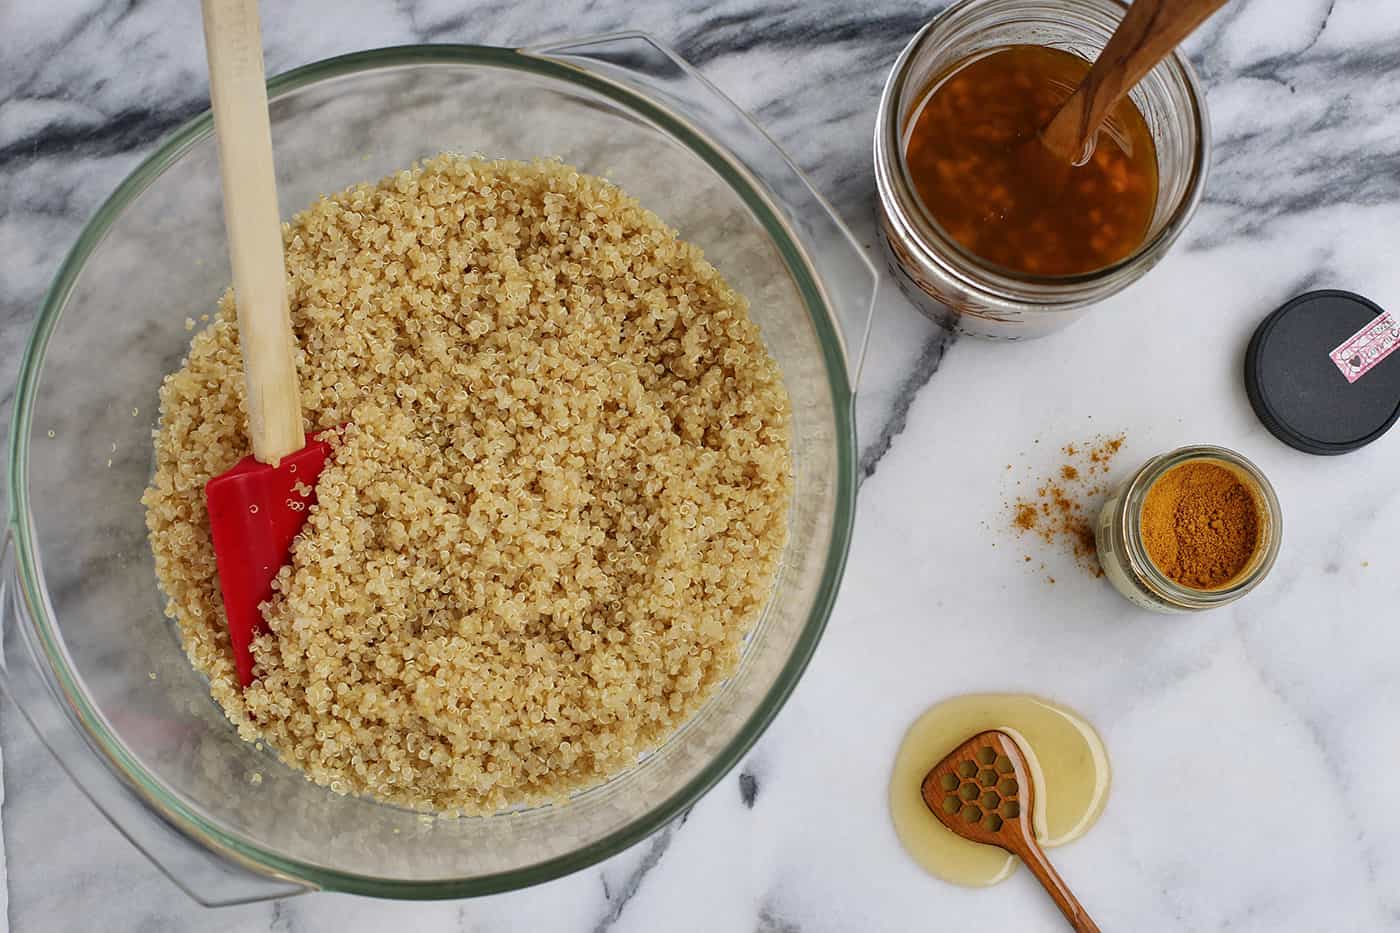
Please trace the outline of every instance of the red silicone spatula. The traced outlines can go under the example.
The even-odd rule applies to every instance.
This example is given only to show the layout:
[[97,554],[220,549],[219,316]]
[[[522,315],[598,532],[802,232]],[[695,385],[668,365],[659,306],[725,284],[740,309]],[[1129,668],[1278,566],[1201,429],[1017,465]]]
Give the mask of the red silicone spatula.
[[327,443],[314,439],[308,444],[304,431],[287,300],[281,226],[276,193],[257,0],[203,0],[202,5],[214,116],[246,388],[252,454],[206,484],[206,498],[219,577],[238,676],[243,687],[252,681],[251,640],[265,625],[258,605],[271,596],[271,583],[288,558],[290,547],[314,501],[314,486],[330,452]]

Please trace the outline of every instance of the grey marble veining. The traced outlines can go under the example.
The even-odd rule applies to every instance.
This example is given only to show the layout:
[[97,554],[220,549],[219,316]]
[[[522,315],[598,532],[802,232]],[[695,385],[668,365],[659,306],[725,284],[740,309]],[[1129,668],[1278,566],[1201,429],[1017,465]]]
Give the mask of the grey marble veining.
[[[195,906],[110,827],[62,774],[12,708],[0,708],[9,927],[16,930],[438,931],[848,931],[988,927],[1025,931],[1060,929],[1057,916],[1024,872],[993,891],[954,890],[922,875],[902,855],[884,816],[886,767],[905,725],[931,701],[971,689],[1025,689],[1079,706],[1102,729],[1115,765],[1115,790],[1101,826],[1055,858],[1106,930],[1400,930],[1400,799],[1387,775],[1400,765],[1400,629],[1388,624],[1400,603],[1400,436],[1328,462],[1282,448],[1255,421],[1239,388],[1238,359],[1252,326],[1278,302],[1307,287],[1350,287],[1396,308],[1400,293],[1400,5],[1387,0],[1235,0],[1189,43],[1213,115],[1213,167],[1203,205],[1176,252],[1139,284],[1060,336],[1018,347],[946,338],[887,289],[880,300],[858,406],[864,482],[851,565],[826,638],[796,694],[751,755],[681,820],[605,864],[534,889],[468,902],[402,905],[327,894],[209,912]],[[649,31],[685,55],[781,143],[869,247],[874,245],[869,143],[877,95],[898,49],[944,3],[829,3],[399,0],[264,2],[269,72],[362,48],[417,41],[519,45],[633,28]],[[198,4],[177,0],[15,2],[0,5],[0,396],[4,408],[37,302],[88,216],[162,135],[207,105]],[[1057,585],[1024,571],[1001,512],[1011,481],[1049,467],[1053,448],[1099,429],[1129,433],[1122,468],[1181,442],[1211,441],[1242,449],[1273,477],[1288,516],[1285,550],[1268,584],[1237,606],[1188,622],[1147,617],[1047,553]]]

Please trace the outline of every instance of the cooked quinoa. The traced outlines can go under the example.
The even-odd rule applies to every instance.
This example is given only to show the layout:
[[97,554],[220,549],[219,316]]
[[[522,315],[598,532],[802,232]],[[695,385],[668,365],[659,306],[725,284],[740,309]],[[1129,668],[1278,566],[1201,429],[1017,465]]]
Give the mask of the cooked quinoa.
[[163,383],[154,480],[143,498],[158,575],[187,652],[244,740],[261,740],[318,784],[416,807],[476,814],[559,797],[611,777],[675,730],[736,667],[743,637],[767,599],[785,541],[790,488],[789,397],[744,302],[695,248],[617,187],[557,162],[486,161],[445,154],[411,170],[319,200],[284,229],[291,311],[307,429],[330,429],[334,455],[317,482],[315,505],[263,612],[271,632],[255,640],[256,682],[240,690],[227,635],[203,495],[204,484],[249,452],[234,300],[226,294],[213,322],[194,336],[188,357]]

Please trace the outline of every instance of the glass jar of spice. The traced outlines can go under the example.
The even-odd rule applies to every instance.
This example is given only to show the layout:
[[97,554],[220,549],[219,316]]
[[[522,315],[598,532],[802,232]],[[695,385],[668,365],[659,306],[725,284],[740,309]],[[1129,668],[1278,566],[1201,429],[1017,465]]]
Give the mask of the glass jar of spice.
[[1201,611],[1234,602],[1258,585],[1273,566],[1281,543],[1282,514],[1275,492],[1258,467],[1238,453],[1216,446],[1191,446],[1152,458],[1107,499],[1095,527],[1097,553],[1106,577],[1125,597],[1143,608],[1164,613]]
[[1064,50],[1091,61],[1102,49],[1127,7],[1118,0],[966,0],[956,3],[921,30],[900,55],[887,81],[877,115],[874,156],[882,236],[891,272],[903,292],[921,312],[945,325],[978,336],[1014,339],[1046,335],[1077,319],[1086,307],[1110,296],[1137,280],[1162,258],[1184,228],[1200,199],[1207,171],[1209,134],[1202,94],[1190,65],[1175,52],[1152,70],[1129,95],[1151,131],[1157,162],[1157,196],[1144,238],[1135,251],[1109,266],[1082,274],[1057,276],[1012,274],[971,254],[942,228],[919,198],[906,158],[907,135],[922,106],[939,84],[963,65],[990,51],[1016,45],[1037,45]]

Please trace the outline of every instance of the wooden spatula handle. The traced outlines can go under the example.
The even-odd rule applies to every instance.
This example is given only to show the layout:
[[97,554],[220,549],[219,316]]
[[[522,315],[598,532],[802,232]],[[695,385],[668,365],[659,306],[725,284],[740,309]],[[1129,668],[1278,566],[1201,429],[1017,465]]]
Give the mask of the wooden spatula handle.
[[1066,919],[1077,933],[1101,933],[1100,929],[1091,918],[1037,844],[1029,843],[1016,847],[1015,852],[1039,881],[1057,905]]
[[1228,0],[1133,0],[1123,20],[1075,92],[1042,132],[1042,140],[1056,154],[1073,163],[1080,158],[1087,142],[1097,130],[1112,107],[1204,20],[1221,7]]
[[270,464],[306,445],[287,300],[281,225],[277,199],[257,0],[201,0],[211,84],[211,101],[218,143],[225,214],[246,379],[249,426],[255,458]]

